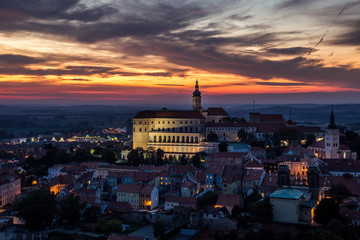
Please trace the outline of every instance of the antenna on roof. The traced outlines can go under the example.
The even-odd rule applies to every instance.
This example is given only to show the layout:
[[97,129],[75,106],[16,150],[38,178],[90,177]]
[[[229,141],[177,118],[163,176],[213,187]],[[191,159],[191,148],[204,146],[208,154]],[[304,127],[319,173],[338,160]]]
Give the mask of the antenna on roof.
[[292,111],[290,106],[290,121],[292,121]]
[[255,113],[255,109],[254,111],[255,107],[255,100],[253,100],[253,114]]

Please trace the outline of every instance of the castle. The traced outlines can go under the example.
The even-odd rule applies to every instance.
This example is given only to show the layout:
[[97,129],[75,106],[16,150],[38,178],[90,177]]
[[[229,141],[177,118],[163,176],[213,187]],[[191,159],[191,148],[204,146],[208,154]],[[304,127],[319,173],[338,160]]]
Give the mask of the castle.
[[228,113],[222,108],[208,108],[207,110],[203,110],[201,104],[201,93],[199,89],[198,81],[196,79],[195,90],[192,97],[193,103],[193,110],[170,110],[166,109],[155,111],[151,111],[147,110],[138,112],[133,120],[133,149],[140,147],[146,149],[151,148],[156,149],[160,148],[163,149],[166,155],[178,156],[183,154],[190,155],[203,151],[206,152],[213,152],[217,151],[218,143],[206,141],[206,135],[205,126],[207,122],[216,123],[222,123],[229,117]]

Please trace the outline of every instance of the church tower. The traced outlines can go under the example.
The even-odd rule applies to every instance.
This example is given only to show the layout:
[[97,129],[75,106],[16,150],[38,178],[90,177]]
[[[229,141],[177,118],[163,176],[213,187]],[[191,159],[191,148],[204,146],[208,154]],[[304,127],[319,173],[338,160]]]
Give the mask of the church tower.
[[335,120],[334,116],[333,107],[332,108],[330,119],[330,122],[325,132],[325,158],[328,159],[335,159],[339,158],[339,154],[340,140],[340,129],[337,129],[335,124]]
[[201,103],[201,92],[199,90],[198,80],[196,79],[195,91],[193,93],[193,98],[192,96],[193,102],[193,110],[200,110],[200,111],[202,110]]

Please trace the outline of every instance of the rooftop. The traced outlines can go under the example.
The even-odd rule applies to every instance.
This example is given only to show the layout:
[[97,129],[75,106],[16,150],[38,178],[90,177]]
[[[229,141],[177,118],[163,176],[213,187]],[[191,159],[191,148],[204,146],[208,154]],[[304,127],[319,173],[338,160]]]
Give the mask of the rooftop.
[[274,198],[289,199],[299,199],[303,194],[303,192],[290,188],[283,188],[285,189],[278,190],[274,192],[270,195],[270,198]]
[[205,117],[199,111],[187,110],[164,110],[156,111],[144,110],[146,111],[141,111],[137,113],[134,119],[151,118],[175,118],[195,119],[205,119]]

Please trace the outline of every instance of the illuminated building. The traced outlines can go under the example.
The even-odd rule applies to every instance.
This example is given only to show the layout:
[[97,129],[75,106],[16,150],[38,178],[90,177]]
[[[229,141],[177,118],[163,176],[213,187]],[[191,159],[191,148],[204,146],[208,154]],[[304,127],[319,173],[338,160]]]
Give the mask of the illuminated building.
[[21,179],[15,175],[13,174],[6,174],[8,175],[4,175],[0,176],[0,202],[1,206],[4,206],[13,202],[16,196],[20,195],[21,193]]
[[201,105],[201,94],[198,83],[196,80],[195,90],[193,93],[193,110],[169,110],[165,108],[163,110],[155,111],[151,111],[147,110],[138,112],[133,120],[133,148],[135,149],[139,147],[146,149],[151,148],[156,149],[160,148],[163,149],[166,155],[171,155],[178,156],[183,154],[190,155],[203,151],[208,152],[215,152],[218,147],[218,143],[210,142],[206,142],[205,126],[206,122],[223,122],[229,115],[221,108],[210,108],[206,111],[203,111]]

